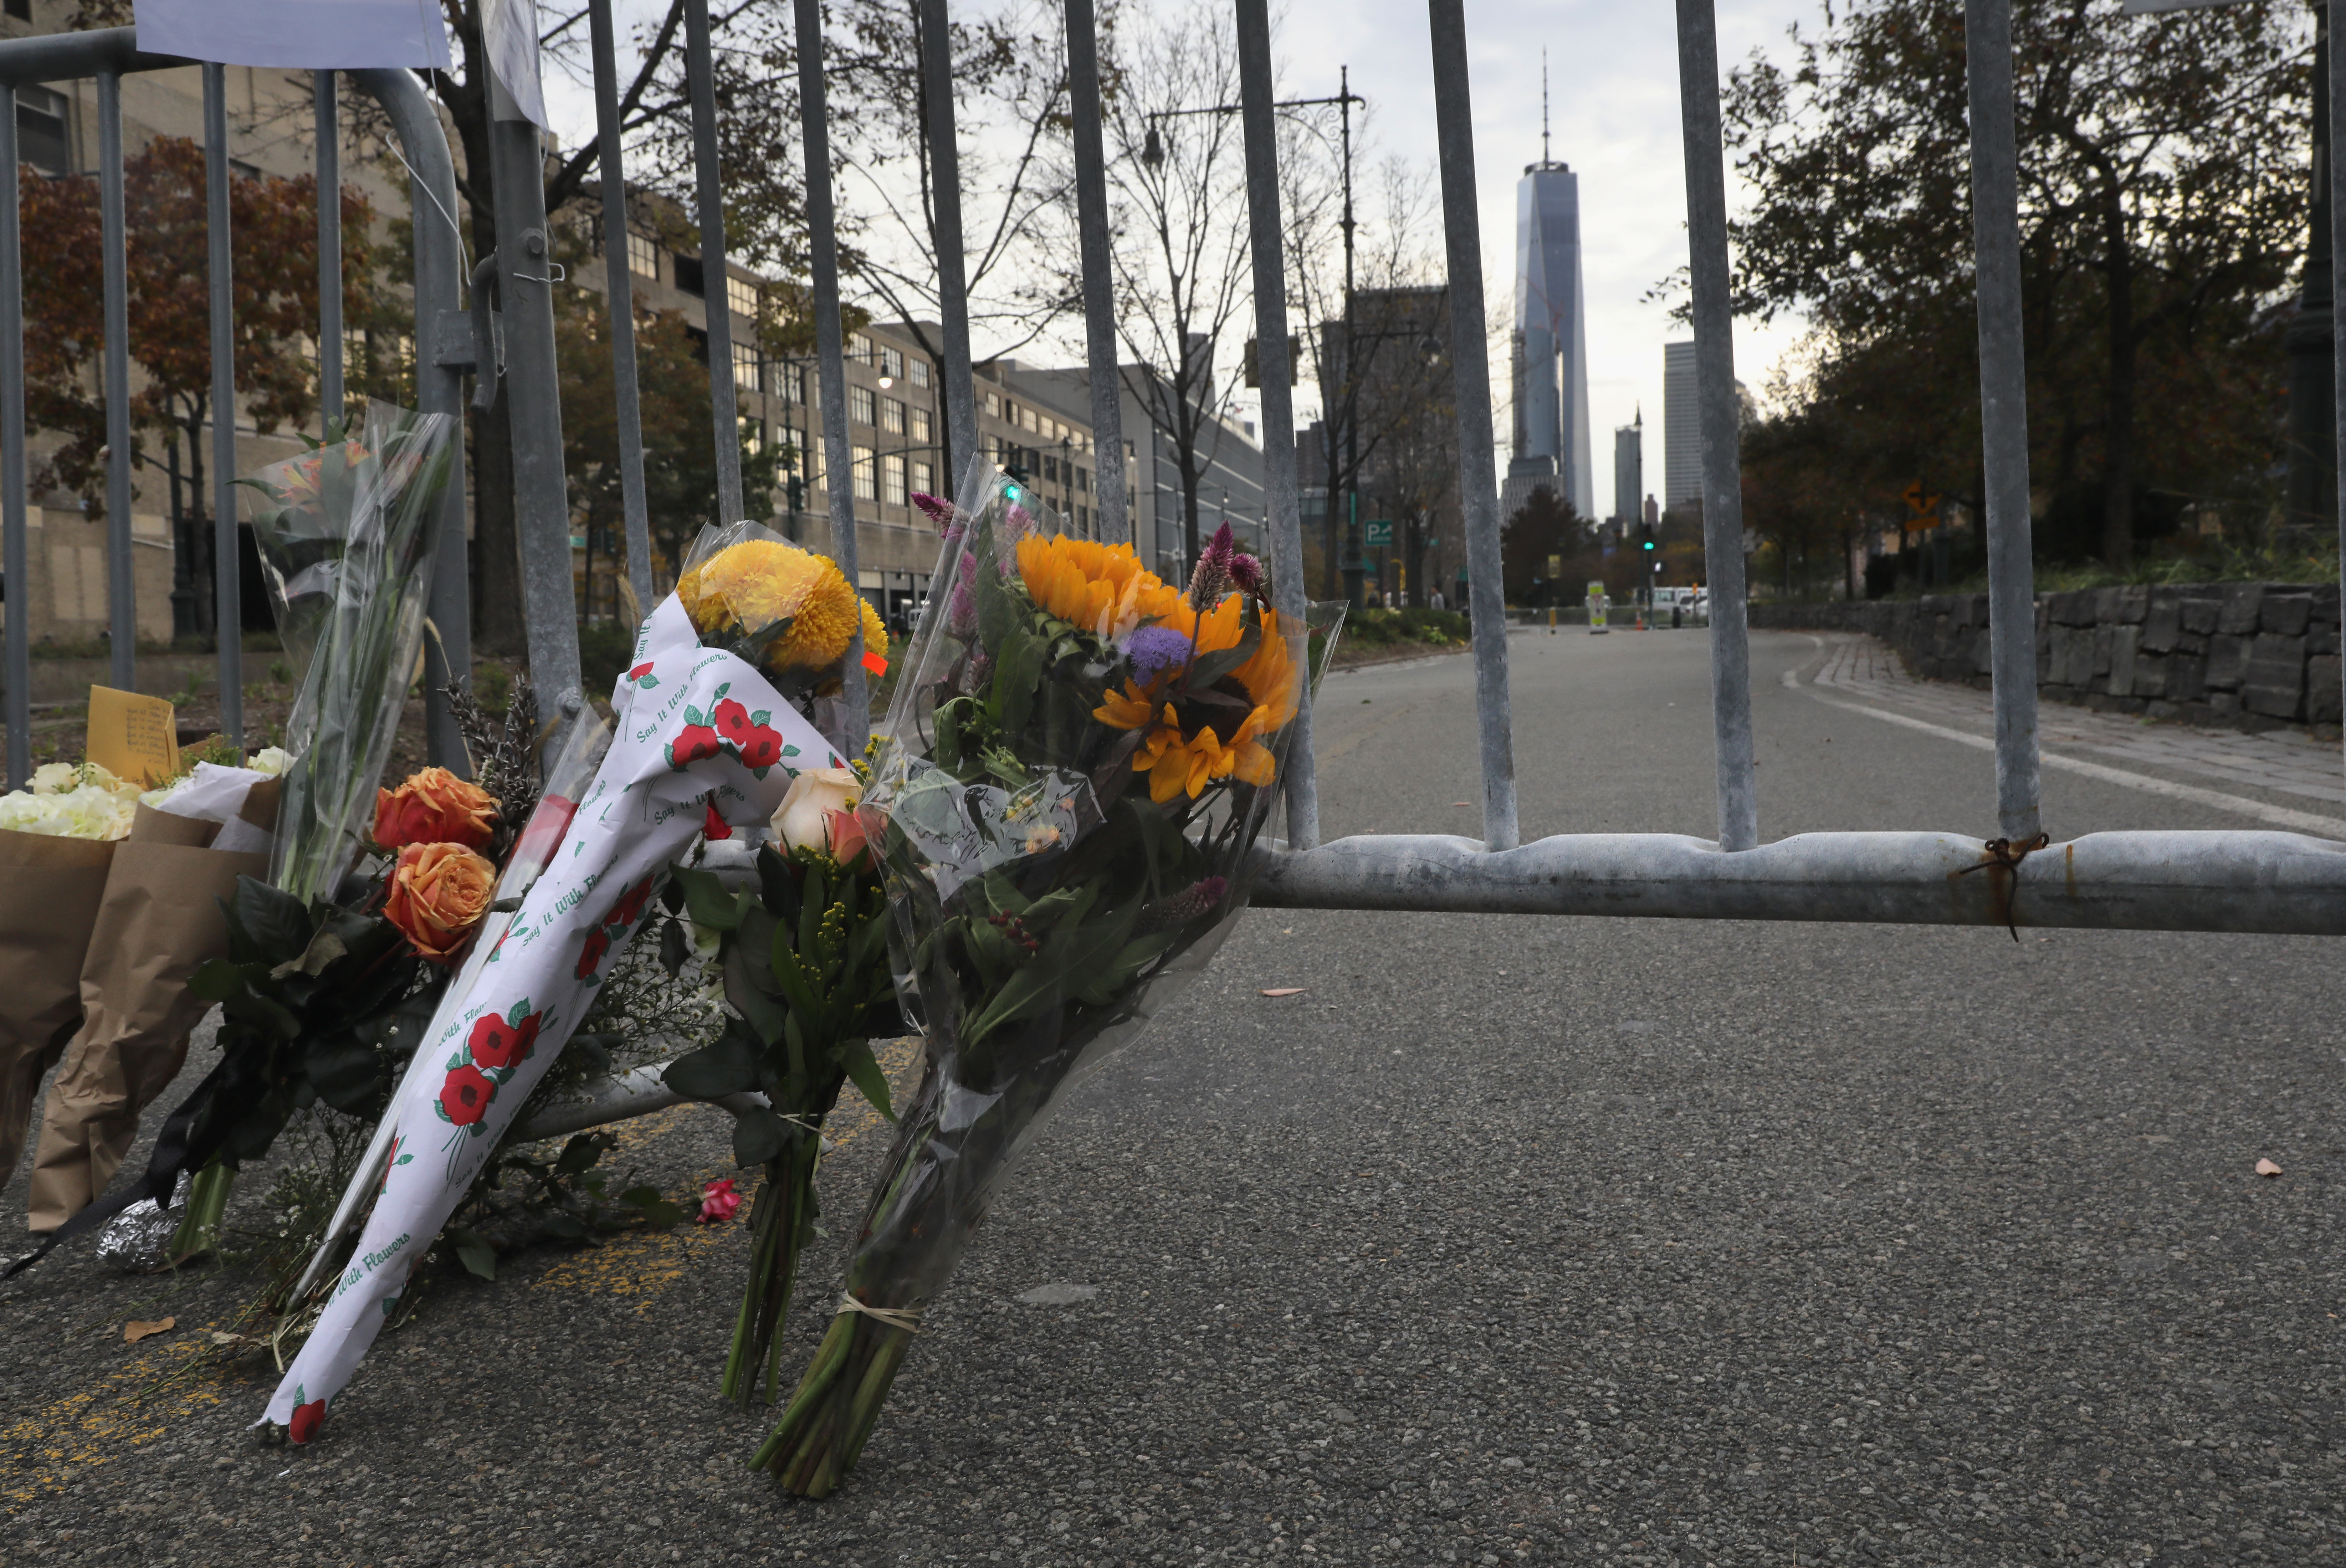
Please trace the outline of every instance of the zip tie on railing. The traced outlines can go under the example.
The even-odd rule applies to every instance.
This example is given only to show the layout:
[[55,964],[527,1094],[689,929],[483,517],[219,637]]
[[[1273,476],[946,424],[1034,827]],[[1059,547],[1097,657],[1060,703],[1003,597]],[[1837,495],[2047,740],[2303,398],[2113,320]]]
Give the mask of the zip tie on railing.
[[862,1302],[850,1294],[842,1293],[836,1315],[844,1315],[852,1311],[869,1317],[888,1327],[895,1328],[913,1334],[919,1332],[922,1311],[913,1308],[896,1309],[874,1308]]
[[1984,841],[1982,848],[1984,858],[1979,863],[1960,869],[1955,874],[1959,876],[1984,870],[2002,869],[2013,873],[2013,882],[2005,897],[2007,926],[2014,941],[2017,943],[2016,916],[2017,873],[2026,856],[2049,845],[2049,834],[2041,831],[2033,838],[2016,842],[2004,837]]

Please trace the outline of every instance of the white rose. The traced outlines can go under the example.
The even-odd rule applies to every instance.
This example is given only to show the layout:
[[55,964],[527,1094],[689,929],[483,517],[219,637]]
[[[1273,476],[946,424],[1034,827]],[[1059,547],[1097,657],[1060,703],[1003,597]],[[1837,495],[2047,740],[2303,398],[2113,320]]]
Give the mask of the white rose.
[[246,763],[247,768],[270,777],[280,777],[293,759],[292,755],[279,747],[270,746],[250,755]]
[[785,850],[803,847],[827,852],[827,825],[830,812],[852,809],[861,797],[862,782],[851,769],[809,769],[797,775],[771,820],[770,832]]
[[29,782],[30,792],[36,795],[54,795],[66,792],[76,788],[78,782],[78,769],[75,764],[54,762],[35,768]]

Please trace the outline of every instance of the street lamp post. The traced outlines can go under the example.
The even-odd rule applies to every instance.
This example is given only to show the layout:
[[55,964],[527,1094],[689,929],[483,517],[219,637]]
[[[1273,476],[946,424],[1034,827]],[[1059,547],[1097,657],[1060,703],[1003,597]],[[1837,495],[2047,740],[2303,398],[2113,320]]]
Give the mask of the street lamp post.
[[[1355,247],[1350,110],[1354,103],[1365,107],[1366,99],[1349,91],[1349,66],[1340,66],[1340,93],[1335,96],[1276,101],[1273,109],[1336,106],[1340,110],[1341,127],[1341,228],[1344,249],[1344,319],[1347,391],[1344,417],[1347,433],[1346,489],[1352,518],[1347,525],[1342,559],[1348,596],[1354,607],[1359,606],[1362,549],[1357,518],[1357,433],[1351,428],[1352,335]],[[1153,168],[1163,162],[1163,146],[1156,122],[1164,118],[1195,115],[1228,115],[1240,112],[1241,105],[1227,105],[1155,111],[1145,117],[1148,129],[1141,159]],[[1330,563],[1324,580],[1332,592],[1336,536],[1334,497],[1331,495],[1324,509],[1323,547]]]

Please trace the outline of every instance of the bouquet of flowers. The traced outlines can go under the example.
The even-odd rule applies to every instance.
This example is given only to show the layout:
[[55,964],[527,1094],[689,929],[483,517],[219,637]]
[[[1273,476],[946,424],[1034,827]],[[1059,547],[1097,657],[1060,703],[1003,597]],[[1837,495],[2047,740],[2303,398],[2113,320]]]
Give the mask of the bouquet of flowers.
[[998,480],[948,551],[950,598],[916,640],[859,814],[894,906],[899,986],[927,1024],[926,1068],[861,1226],[838,1311],[775,1429],[753,1459],[798,1494],[825,1496],[857,1460],[924,1310],[934,1301],[1015,1157],[1070,1086],[1148,1021],[1207,962],[1243,900],[1250,851],[1269,814],[1306,671],[1306,632],[1270,607],[1263,567],[1219,532],[1184,592],[1146,570],[1132,551],[1059,535],[1047,513],[1017,504]]
[[433,567],[431,523],[452,472],[459,426],[449,414],[424,414],[378,402],[370,404],[362,440],[334,440],[239,481],[264,499],[251,508],[251,521],[281,638],[301,670],[284,743],[299,759],[288,776],[270,882],[303,904],[332,894],[358,850],[417,661]]
[[869,1042],[903,1030],[887,958],[886,897],[853,808],[862,787],[856,771],[811,769],[796,779],[770,823],[772,841],[757,849],[757,890],[734,892],[711,871],[679,869],[675,872],[696,932],[719,935],[719,962],[729,1013],[720,1036],[667,1068],[666,1084],[691,1098],[742,1105],[729,1097],[760,1092],[764,1102],[738,1111],[733,1144],[740,1166],[765,1167],[751,1215],[752,1257],[721,1387],[725,1397],[746,1409],[763,1374],[766,1398],[773,1399],[779,1370],[778,1329],[789,1301],[799,1257],[819,1216],[814,1186],[823,1125],[849,1077],[884,1115],[890,1111],[887,1084]]
[[673,862],[704,832],[720,840],[770,817],[799,772],[845,764],[800,709],[834,685],[860,637],[884,634],[837,567],[747,524],[703,533],[676,591],[645,619],[633,660],[614,688],[615,739],[566,827],[558,847],[460,996],[440,1012],[422,1060],[392,1108],[399,1144],[352,1256],[307,1342],[263,1415],[306,1442],[394,1307],[415,1261],[431,1245],[580,1022],[606,972],[651,915]]
[[[177,1075],[194,1020],[182,996],[189,970],[219,949],[225,934],[212,894],[255,863],[249,851],[268,848],[267,829],[241,819],[252,785],[278,773],[283,753],[263,751],[250,768],[219,766],[238,757],[217,741],[196,750],[193,770],[150,790],[95,763],[50,763],[36,769],[27,789],[0,796],[0,1183],[16,1168],[43,1075],[55,1066],[26,1210],[36,1233],[55,1232],[109,1180],[135,1135],[139,1112]],[[252,803],[264,818],[274,799]]]

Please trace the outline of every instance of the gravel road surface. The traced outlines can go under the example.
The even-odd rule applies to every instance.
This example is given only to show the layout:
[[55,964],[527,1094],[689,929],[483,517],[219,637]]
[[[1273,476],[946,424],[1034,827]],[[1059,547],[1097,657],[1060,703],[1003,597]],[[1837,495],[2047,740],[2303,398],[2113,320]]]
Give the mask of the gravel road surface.
[[[2323,1563],[2346,1562],[2339,947],[2315,939],[1627,921],[1255,911],[1158,1031],[1102,1070],[1037,1143],[923,1333],[857,1473],[825,1504],[796,1503],[741,1468],[766,1423],[716,1399],[747,1238],[738,1227],[515,1258],[495,1284],[445,1283],[415,1325],[382,1340],[311,1448],[265,1448],[249,1430],[274,1378],[267,1361],[172,1379],[249,1286],[232,1274],[128,1278],[63,1254],[0,1294],[0,1561],[9,1564],[994,1563]],[[1512,638],[1525,831],[1714,830],[1704,633],[1536,634]],[[1831,650],[1803,635],[1754,636],[1762,829],[1993,828],[1993,759],[1945,735],[1851,710],[1891,697],[1806,683]],[[1477,830],[1471,668],[1452,657],[1331,677],[1319,725],[1327,831]],[[2196,795],[2048,769],[2047,818],[2058,838],[2101,827],[2270,827],[2216,794],[2335,815],[2335,807],[2178,772]],[[723,1118],[689,1106],[632,1125],[622,1158],[678,1193],[729,1167]],[[836,1238],[850,1229],[885,1142],[867,1113],[824,1172]],[[842,1257],[834,1240],[808,1263],[786,1358],[811,1350]],[[170,1314],[174,1330],[127,1345],[123,1322]],[[21,1227],[22,1180],[0,1198],[0,1227]]]

